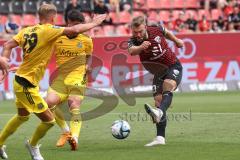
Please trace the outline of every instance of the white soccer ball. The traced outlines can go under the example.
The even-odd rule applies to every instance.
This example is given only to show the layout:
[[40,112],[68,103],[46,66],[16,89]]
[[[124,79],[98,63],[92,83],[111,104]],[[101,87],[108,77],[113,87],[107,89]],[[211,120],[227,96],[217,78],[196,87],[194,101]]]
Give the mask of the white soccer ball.
[[111,131],[113,136],[114,137],[118,139],[124,139],[128,137],[130,133],[130,126],[128,122],[123,120],[118,120],[114,121],[114,122],[111,127]]

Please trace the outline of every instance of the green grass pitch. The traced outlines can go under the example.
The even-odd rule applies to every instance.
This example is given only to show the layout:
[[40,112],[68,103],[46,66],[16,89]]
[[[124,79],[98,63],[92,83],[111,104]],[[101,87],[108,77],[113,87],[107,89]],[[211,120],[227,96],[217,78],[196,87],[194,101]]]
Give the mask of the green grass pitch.
[[[42,145],[41,150],[42,154],[46,160],[91,160],[95,159],[102,160],[239,160],[240,154],[239,150],[240,146],[240,92],[217,92],[212,93],[178,93],[174,95],[174,100],[172,106],[168,111],[168,119],[169,119],[167,131],[167,145],[148,148],[143,146],[155,137],[155,127],[145,113],[143,107],[145,101],[153,104],[152,98],[138,98],[136,106],[131,107],[121,101],[118,106],[112,112],[100,117],[83,123],[79,143],[79,149],[75,152],[70,151],[68,143],[62,148],[56,148],[55,145],[60,133],[60,129],[56,126],[40,141]],[[35,116],[31,116],[31,119],[26,123],[13,135],[7,140],[7,152],[10,160],[31,160],[30,156],[24,146],[24,140],[30,137],[39,121]],[[124,140],[118,140],[113,138],[110,132],[110,127],[113,121],[122,118],[127,119],[131,127],[131,132],[129,137]],[[15,106],[13,101],[0,101],[0,131],[3,126],[15,112]],[[82,106],[82,110],[85,111],[95,107],[100,103],[98,100],[88,99]]]

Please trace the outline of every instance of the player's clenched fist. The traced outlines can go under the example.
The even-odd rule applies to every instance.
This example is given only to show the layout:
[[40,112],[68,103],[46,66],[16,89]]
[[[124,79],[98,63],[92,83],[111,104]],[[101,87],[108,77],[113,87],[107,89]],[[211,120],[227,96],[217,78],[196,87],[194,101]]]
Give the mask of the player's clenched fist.
[[148,49],[151,45],[152,44],[148,41],[145,41],[139,46],[143,49],[141,50],[145,50]]

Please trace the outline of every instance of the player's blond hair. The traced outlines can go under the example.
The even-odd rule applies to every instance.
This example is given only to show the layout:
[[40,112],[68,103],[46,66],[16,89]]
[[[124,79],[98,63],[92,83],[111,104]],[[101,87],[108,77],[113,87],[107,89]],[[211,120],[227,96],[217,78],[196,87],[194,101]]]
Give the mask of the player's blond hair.
[[138,27],[143,24],[146,25],[146,21],[144,16],[138,16],[134,18],[133,19],[131,23],[131,26],[132,28],[135,27],[133,28]]
[[40,20],[41,19],[47,19],[51,17],[52,16],[57,14],[57,9],[55,5],[51,4],[42,4],[39,9],[38,12]]

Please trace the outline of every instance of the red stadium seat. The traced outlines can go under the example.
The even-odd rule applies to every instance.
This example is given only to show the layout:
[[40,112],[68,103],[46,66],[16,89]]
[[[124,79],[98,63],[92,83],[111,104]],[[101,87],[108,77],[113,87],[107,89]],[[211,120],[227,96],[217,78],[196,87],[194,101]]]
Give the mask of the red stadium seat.
[[159,19],[166,22],[169,21],[170,12],[168,11],[160,11],[159,15]]
[[62,14],[57,14],[56,19],[56,23],[54,24],[61,26],[63,26],[65,23],[64,19],[64,15]]
[[117,35],[122,36],[129,36],[130,35],[129,30],[126,26],[127,25],[121,25],[116,27],[116,31]]
[[35,25],[37,23],[37,19],[35,15],[31,14],[24,14],[23,17],[23,26],[28,26]]
[[6,15],[0,15],[0,19],[1,19],[0,23],[3,24],[5,24],[7,22],[8,18],[8,16]]
[[218,20],[219,17],[223,15],[221,10],[217,9],[212,9],[211,12],[211,19],[214,20]]
[[119,19],[116,13],[114,12],[110,12],[109,15],[112,19],[113,21],[113,23],[118,23],[119,21]]
[[182,9],[185,8],[184,1],[185,0],[172,0],[172,6],[173,8],[177,8],[180,9],[178,8]]
[[104,33],[102,28],[100,27],[96,27],[92,29],[91,30],[91,36],[94,37],[99,37],[104,36]]
[[15,23],[20,26],[22,25],[22,16],[21,15],[17,15],[13,14],[9,17],[11,17],[11,21]]
[[199,0],[185,0],[185,7],[188,8],[199,8],[200,7]]
[[149,9],[158,9],[163,8],[161,5],[161,1],[163,0],[147,0],[147,5]]
[[107,26],[103,26],[104,35],[107,36],[114,36],[115,34],[115,27],[111,25],[105,25]]
[[160,20],[159,17],[158,13],[155,11],[149,11],[149,14],[148,19],[151,21],[159,21]]
[[158,0],[158,3],[156,4],[158,7],[159,8],[168,9],[172,8],[171,0]]
[[133,17],[142,16],[145,14],[141,11],[133,11]]
[[205,15],[208,21],[209,20],[211,19],[209,11],[203,10],[205,9],[200,9],[198,12],[198,20],[201,20],[203,15]]
[[129,23],[131,20],[131,14],[127,11],[124,11],[120,12],[119,24],[120,23]]

